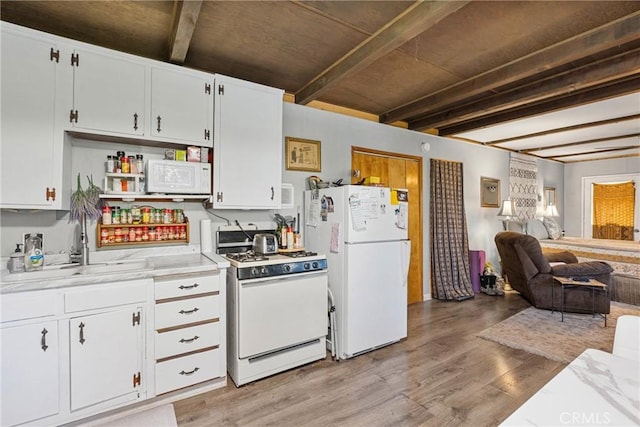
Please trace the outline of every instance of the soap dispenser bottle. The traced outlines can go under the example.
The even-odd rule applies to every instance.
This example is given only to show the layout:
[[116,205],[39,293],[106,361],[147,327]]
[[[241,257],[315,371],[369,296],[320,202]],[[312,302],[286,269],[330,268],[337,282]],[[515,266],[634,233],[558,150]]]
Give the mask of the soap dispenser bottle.
[[24,266],[26,271],[32,271],[41,270],[43,266],[44,262],[44,258],[42,250],[42,239],[36,234],[32,234],[25,240]]
[[24,271],[24,255],[21,248],[22,244],[16,244],[16,249],[11,255],[9,260],[8,267],[10,273],[16,273]]

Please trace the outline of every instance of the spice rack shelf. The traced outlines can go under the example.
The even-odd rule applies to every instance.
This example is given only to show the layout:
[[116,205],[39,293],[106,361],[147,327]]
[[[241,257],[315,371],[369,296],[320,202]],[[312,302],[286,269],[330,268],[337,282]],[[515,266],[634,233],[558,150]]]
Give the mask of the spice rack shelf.
[[[98,248],[109,247],[133,247],[159,245],[177,245],[189,243],[190,229],[188,218],[184,217],[185,223],[156,223],[134,224],[111,224],[105,225],[99,219],[96,229],[96,245]],[[130,237],[131,228],[135,230],[136,240],[131,242]],[[116,229],[120,229],[120,239],[116,238]],[[180,238],[175,238],[176,230],[180,234]],[[162,238],[158,239],[158,232],[162,232]],[[146,238],[144,232],[145,228],[147,229]],[[184,226],[184,234],[180,231]],[[125,239],[125,228],[127,232],[127,236]],[[141,240],[137,240],[139,235]],[[150,232],[153,227],[153,233]]]
[[124,195],[141,195],[145,194],[144,174],[120,173],[105,173],[103,186],[105,194],[112,194],[121,196]]

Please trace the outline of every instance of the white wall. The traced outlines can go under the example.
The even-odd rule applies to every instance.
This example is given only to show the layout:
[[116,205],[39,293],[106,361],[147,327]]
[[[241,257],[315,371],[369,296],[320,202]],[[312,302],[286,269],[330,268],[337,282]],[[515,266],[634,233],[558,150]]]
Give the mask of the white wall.
[[[357,146],[423,157],[424,268],[424,288],[426,293],[430,288],[429,215],[429,158],[435,158],[463,162],[464,190],[470,248],[486,250],[489,262],[499,265],[493,237],[503,226],[496,216],[498,208],[480,208],[480,176],[500,179],[502,199],[508,198],[509,153],[499,149],[447,139],[316,109],[289,103],[284,103],[284,135],[321,141],[322,172],[315,174],[326,180],[334,181],[341,178],[350,183],[351,147]],[[52,251],[69,250],[77,240],[79,225],[70,223],[66,212],[18,212],[2,211],[0,216],[1,256],[8,256],[24,232],[43,232],[45,236],[45,250]],[[97,182],[101,179],[106,155],[120,148],[127,152],[140,152],[153,157],[153,150],[143,146],[120,145],[101,142],[76,140],[73,145],[73,176],[93,174]],[[222,220],[208,212],[198,203],[186,202],[172,206],[182,208],[190,219],[192,243],[199,244],[199,219],[212,218],[214,231],[220,225],[237,220],[242,224],[255,223],[262,228],[273,227],[273,211],[251,211],[217,210],[213,213],[226,218]],[[544,186],[554,186],[563,201],[563,165],[555,162],[538,160],[540,195]],[[313,173],[283,170],[283,181],[295,186],[295,204],[302,210],[303,191],[307,188],[306,178]],[[95,251],[95,223],[89,229],[91,238],[90,247]],[[430,142],[431,150],[426,154],[420,150],[421,142]],[[296,215],[297,208],[282,211],[282,215]],[[166,204],[153,203],[159,208]],[[559,205],[560,213],[565,210]]]
[[636,157],[624,158],[575,163],[567,164],[564,169],[564,180],[566,190],[564,194],[560,193],[559,197],[564,199],[564,205],[568,207],[564,214],[565,224],[564,228],[567,236],[581,237],[582,209],[582,178],[585,177],[640,173],[640,162],[637,156]]
[[[357,146],[423,157],[423,173],[424,267],[424,290],[428,293],[430,286],[429,213],[429,158],[435,158],[463,162],[465,207],[467,216],[470,249],[485,250],[489,261],[498,267],[499,259],[493,238],[502,228],[502,223],[496,216],[498,208],[480,208],[480,176],[496,178],[501,181],[502,199],[509,196],[509,153],[499,149],[447,139],[298,105],[285,102],[284,111],[284,135],[321,141],[322,172],[318,173],[283,171],[283,182],[294,183],[296,204],[301,206],[302,194],[306,188],[306,178],[314,173],[324,180],[335,181],[342,178],[344,182],[350,182],[351,146]],[[563,165],[557,162],[538,160],[539,194],[544,186],[555,186],[561,195],[563,191]],[[420,149],[422,142],[430,142],[431,150],[425,154]],[[285,213],[295,215],[295,209]]]

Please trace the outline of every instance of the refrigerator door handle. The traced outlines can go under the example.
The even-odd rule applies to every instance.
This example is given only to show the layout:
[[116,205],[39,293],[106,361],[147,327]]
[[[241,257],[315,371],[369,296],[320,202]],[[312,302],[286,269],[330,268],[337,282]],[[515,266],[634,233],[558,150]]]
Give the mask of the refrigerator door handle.
[[408,277],[410,261],[411,249],[411,242],[412,241],[408,240],[403,243],[403,250],[401,254],[401,258],[403,274],[403,279],[402,281],[403,287],[406,287],[408,282]]

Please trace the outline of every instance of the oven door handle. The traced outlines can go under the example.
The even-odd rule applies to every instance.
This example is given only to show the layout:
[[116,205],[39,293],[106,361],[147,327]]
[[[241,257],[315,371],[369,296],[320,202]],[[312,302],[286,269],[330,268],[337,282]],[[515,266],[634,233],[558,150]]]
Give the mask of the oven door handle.
[[327,274],[327,270],[318,270],[314,271],[298,273],[277,276],[267,277],[248,279],[243,279],[239,281],[239,284],[244,287],[251,286],[257,286],[266,285],[286,281],[299,279],[304,277],[320,275],[324,274],[325,275]]

